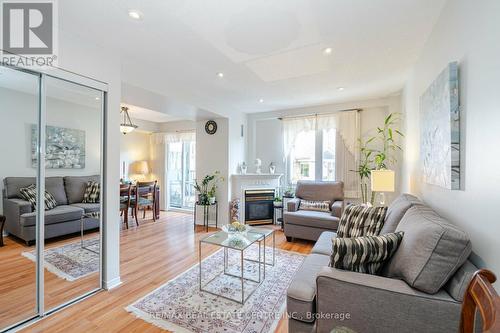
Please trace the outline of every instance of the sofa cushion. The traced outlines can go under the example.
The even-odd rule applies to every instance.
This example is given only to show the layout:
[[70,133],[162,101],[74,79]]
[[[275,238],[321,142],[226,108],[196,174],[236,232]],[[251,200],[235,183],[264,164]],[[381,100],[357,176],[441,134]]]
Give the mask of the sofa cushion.
[[450,279],[446,284],[444,288],[452,298],[453,297],[457,302],[462,302],[464,298],[467,288],[469,284],[472,279],[473,275],[478,269],[477,267],[468,260],[457,270],[457,272]]
[[326,212],[330,212],[330,208],[331,202],[329,201],[320,201],[300,200],[299,210],[320,211]]
[[311,227],[327,229],[336,230],[339,222],[339,218],[331,215],[329,212],[307,211],[300,210],[295,212],[284,212],[284,218],[285,224],[291,224]]
[[345,209],[339,222],[337,233],[337,237],[350,237],[373,236],[378,236],[383,225],[387,207],[370,207],[363,205],[350,205]]
[[100,183],[98,182],[92,181],[87,182],[87,183],[82,202],[85,203],[99,203],[100,201]]
[[83,201],[85,190],[89,181],[100,182],[100,175],[95,175],[93,176],[70,176],[64,177],[64,185],[68,200],[69,204],[77,203],[81,203]]
[[[28,186],[32,184],[36,184],[36,177],[6,177],[4,180],[4,187],[6,192],[7,198],[21,198],[20,193],[20,189]],[[67,205],[67,199],[66,194],[64,188],[63,177],[46,177],[45,188],[52,195],[56,201],[58,205]]]
[[323,182],[311,181],[298,181],[297,183],[295,195],[300,199],[316,201],[329,201],[331,202],[344,199],[344,186],[343,182],[335,182],[327,181]]
[[325,231],[319,237],[311,251],[311,253],[321,254],[330,256],[332,253],[332,239],[336,237],[336,233],[334,232]]
[[[45,212],[45,224],[52,224],[81,219],[84,211],[82,208],[64,205],[62,205],[54,208]],[[32,212],[21,215],[20,220],[21,225],[25,227],[32,226],[36,226],[36,212]]]
[[[27,187],[23,188],[20,189],[20,193],[22,198],[27,201],[31,204],[33,210],[36,210],[37,198],[37,190],[35,185],[33,184],[32,184]],[[45,191],[44,196],[44,210],[48,210],[52,209],[57,206],[57,203],[53,196],[47,191]]]
[[100,211],[100,204],[98,203],[76,203],[70,205],[72,206],[84,209],[85,213],[98,212]]
[[389,277],[401,278],[411,286],[424,292],[432,294],[438,292],[469,256],[471,252],[471,243],[467,234],[442,218],[430,208],[424,205],[416,205],[408,209],[395,231],[404,231],[405,235],[398,250],[388,263],[383,273]]
[[332,239],[333,246],[332,250],[331,259],[329,266],[334,268],[346,270],[360,273],[377,274],[382,264],[394,254],[403,238],[404,232],[398,232],[377,236],[368,236],[347,238],[337,237]]
[[293,318],[299,320],[309,322],[313,322],[315,318],[311,315],[315,312],[316,282],[316,275],[323,267],[328,265],[330,258],[329,256],[317,254],[310,254],[304,261],[296,273],[293,280],[290,285],[287,292],[287,310],[289,314],[293,314]]
[[408,209],[413,206],[417,204],[423,204],[418,198],[412,195],[408,194],[402,194],[395,199],[389,206],[386,214],[384,224],[379,234],[391,233],[395,231],[399,223]]

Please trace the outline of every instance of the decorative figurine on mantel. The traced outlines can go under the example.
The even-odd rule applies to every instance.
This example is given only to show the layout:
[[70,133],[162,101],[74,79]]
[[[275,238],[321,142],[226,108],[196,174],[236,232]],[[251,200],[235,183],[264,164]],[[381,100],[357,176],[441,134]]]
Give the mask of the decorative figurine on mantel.
[[261,159],[257,158],[255,160],[256,173],[259,174],[261,174],[261,171],[262,163]]
[[240,172],[243,176],[244,175],[247,173],[247,166],[246,162],[242,162],[240,166]]
[[275,162],[271,162],[269,166],[269,173],[271,174],[275,174],[276,168],[275,164],[273,163]]

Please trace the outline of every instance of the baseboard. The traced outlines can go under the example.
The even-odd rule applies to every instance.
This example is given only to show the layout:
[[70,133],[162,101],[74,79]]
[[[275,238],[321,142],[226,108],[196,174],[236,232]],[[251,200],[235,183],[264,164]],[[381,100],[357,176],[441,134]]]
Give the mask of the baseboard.
[[120,277],[118,277],[108,281],[103,281],[103,288],[106,290],[110,290],[117,287],[122,284]]

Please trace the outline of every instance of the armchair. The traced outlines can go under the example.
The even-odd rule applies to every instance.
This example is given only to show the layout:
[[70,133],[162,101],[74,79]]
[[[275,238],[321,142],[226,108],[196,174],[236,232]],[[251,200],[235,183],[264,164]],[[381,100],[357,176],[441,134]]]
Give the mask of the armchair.
[[[296,189],[296,198],[292,199],[287,202],[287,210],[284,214],[284,232],[288,242],[293,237],[311,240],[317,240],[323,231],[336,231],[344,206],[344,187],[343,182],[328,182],[298,181]],[[330,212],[321,211],[301,210],[300,205],[301,200],[316,201],[330,201]]]

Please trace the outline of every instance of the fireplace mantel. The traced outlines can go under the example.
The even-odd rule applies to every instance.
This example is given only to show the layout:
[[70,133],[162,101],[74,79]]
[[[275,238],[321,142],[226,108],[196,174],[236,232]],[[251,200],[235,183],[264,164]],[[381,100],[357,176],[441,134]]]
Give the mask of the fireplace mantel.
[[240,199],[240,222],[244,222],[245,213],[244,209],[245,205],[245,190],[252,189],[275,189],[279,187],[282,174],[254,173],[249,173],[245,174],[235,174],[231,176],[231,200]]

